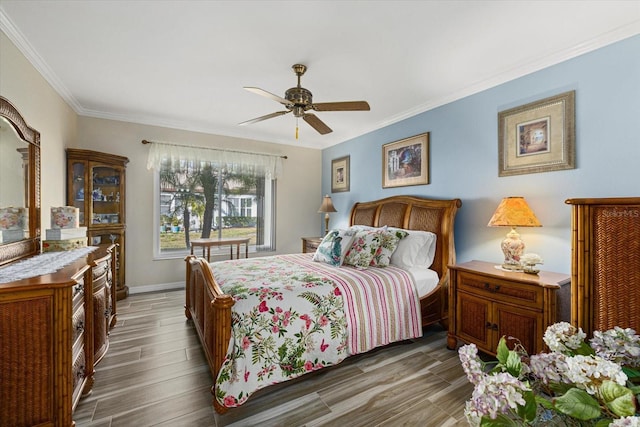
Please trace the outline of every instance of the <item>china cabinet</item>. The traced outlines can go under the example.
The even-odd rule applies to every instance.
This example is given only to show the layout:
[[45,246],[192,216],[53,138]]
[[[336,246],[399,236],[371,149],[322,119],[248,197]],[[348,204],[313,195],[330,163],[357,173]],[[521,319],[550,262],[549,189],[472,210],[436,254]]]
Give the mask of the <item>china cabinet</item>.
[[87,226],[88,245],[117,244],[114,254],[116,273],[114,279],[117,299],[127,298],[128,292],[125,279],[125,233],[126,229],[125,200],[126,196],[125,175],[128,158],[116,155],[81,149],[67,149],[67,205],[79,208],[80,212],[80,226]]

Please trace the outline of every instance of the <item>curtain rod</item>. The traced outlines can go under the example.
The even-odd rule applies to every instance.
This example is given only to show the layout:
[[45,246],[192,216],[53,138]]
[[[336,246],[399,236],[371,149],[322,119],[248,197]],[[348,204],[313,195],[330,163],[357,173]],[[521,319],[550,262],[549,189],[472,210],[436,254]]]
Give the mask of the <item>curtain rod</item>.
[[[196,146],[189,146],[181,144],[162,142],[157,143],[168,145],[183,147],[197,148],[216,151],[234,152],[239,153],[257,155],[267,156],[274,157],[279,157],[283,159],[288,159],[287,155],[281,155],[281,156],[270,154],[250,152],[243,151],[237,150],[222,149],[206,147]],[[140,142],[144,145],[153,143],[155,142],[144,139]]]

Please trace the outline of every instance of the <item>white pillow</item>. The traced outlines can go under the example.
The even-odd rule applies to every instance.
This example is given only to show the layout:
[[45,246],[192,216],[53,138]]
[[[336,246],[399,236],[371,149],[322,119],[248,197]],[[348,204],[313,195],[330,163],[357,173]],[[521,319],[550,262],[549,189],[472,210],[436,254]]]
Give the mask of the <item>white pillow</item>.
[[[409,233],[407,236],[400,240],[396,249],[391,256],[391,264],[399,267],[405,269],[416,267],[420,267],[429,268],[433,262],[435,254],[437,236],[432,232],[412,230],[403,230]],[[388,230],[391,231],[400,229],[389,227]]]

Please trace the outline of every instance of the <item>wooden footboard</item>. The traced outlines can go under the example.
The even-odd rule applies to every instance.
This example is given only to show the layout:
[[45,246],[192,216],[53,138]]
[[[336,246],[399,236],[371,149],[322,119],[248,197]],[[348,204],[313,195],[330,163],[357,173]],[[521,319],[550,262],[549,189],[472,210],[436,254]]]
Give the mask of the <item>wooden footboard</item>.
[[215,398],[215,382],[219,371],[226,355],[231,334],[231,308],[234,303],[232,297],[223,293],[214,279],[208,262],[204,259],[191,255],[186,258],[186,296],[185,313],[186,317],[192,320],[196,329],[209,365],[214,384],[211,388],[214,408],[219,413],[225,413],[227,408],[219,404]]

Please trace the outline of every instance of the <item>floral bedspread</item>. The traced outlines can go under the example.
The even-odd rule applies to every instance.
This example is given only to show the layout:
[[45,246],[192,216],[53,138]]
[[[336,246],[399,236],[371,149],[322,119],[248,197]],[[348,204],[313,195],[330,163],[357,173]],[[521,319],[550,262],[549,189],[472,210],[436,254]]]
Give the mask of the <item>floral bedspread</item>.
[[310,254],[292,254],[212,263],[212,269],[215,279],[224,292],[232,296],[235,302],[232,311],[232,334],[227,354],[216,380],[216,398],[220,404],[229,407],[239,406],[254,392],[266,386],[288,380],[317,369],[338,363],[350,355],[395,341],[422,336],[418,299],[409,283],[410,277],[399,268],[373,268],[361,271],[348,267],[335,267],[312,261]]

